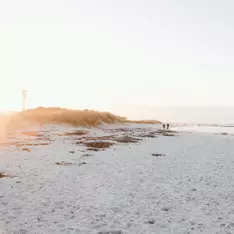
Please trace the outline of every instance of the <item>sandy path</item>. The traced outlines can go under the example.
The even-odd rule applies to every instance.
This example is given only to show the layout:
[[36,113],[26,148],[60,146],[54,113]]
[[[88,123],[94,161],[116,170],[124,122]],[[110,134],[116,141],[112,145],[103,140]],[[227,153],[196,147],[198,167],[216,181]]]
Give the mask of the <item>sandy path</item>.
[[[92,156],[83,159],[87,164],[80,166],[56,166],[53,162],[63,160],[77,162],[82,154],[77,147],[61,140],[47,146],[34,147],[32,152],[2,152],[0,156],[0,168],[5,168],[18,177],[0,179],[0,230],[4,233],[73,233],[88,234],[114,230],[118,233],[188,233],[234,233],[234,138],[229,136],[217,136],[209,134],[198,134],[180,133],[179,137],[160,137],[129,145],[117,145],[116,150],[110,149],[103,152],[94,152]],[[167,156],[153,157],[151,153],[162,153]],[[75,149],[74,155],[68,152]]]

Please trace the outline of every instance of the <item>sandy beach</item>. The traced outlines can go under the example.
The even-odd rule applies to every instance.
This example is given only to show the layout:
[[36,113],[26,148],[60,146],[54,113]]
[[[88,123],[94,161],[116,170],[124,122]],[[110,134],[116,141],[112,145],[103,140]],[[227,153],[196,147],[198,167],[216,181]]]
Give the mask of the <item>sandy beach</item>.
[[234,1],[141,0],[92,0],[88,1],[64,0],[0,0],[0,234],[207,234],[234,234],[234,68]]
[[[33,234],[46,233],[116,234],[195,233],[234,233],[234,139],[232,135],[184,131],[160,132],[161,125],[113,124],[87,129],[81,129],[60,125],[48,125],[31,128],[2,140],[0,152],[0,201],[0,233],[14,234],[26,233]],[[107,142],[111,144],[100,146],[89,142]]]

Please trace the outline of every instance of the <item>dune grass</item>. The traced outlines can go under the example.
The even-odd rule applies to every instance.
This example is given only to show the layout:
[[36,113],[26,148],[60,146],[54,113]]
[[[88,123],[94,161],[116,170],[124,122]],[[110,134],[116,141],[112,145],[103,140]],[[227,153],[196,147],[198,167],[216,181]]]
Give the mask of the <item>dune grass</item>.
[[99,125],[103,123],[111,124],[116,123],[121,123],[126,121],[126,118],[120,117],[107,112],[102,112],[90,110],[74,110],[59,108],[49,108],[39,107],[39,108],[27,110],[22,112],[17,112],[9,114],[5,117],[5,121],[8,126],[16,126],[21,124],[30,122],[31,123],[38,123],[42,124],[51,123],[65,123],[70,124],[76,126],[82,126],[86,127],[91,126],[95,126]]
[[38,109],[27,110],[29,111],[22,112],[24,118],[31,120],[34,120],[38,122],[45,123],[49,122],[62,123],[66,123],[77,126],[96,126],[101,124],[104,123],[110,124],[124,122],[126,119],[122,117],[114,115],[110,113],[106,112],[102,112],[90,110],[73,110],[57,108],[36,108]]
[[56,107],[44,108],[46,107],[38,107],[38,108],[26,110],[27,111],[11,113],[0,118],[0,123],[4,122],[5,127],[8,131],[8,129],[17,129],[18,127],[22,127],[35,123],[44,124],[49,123],[68,124],[76,126],[90,127],[94,127],[104,123],[108,124],[121,123],[137,123],[152,124],[161,123],[158,121],[149,120],[141,121],[131,121],[124,117],[114,115],[108,112],[104,112],[89,110],[75,110],[67,109]]

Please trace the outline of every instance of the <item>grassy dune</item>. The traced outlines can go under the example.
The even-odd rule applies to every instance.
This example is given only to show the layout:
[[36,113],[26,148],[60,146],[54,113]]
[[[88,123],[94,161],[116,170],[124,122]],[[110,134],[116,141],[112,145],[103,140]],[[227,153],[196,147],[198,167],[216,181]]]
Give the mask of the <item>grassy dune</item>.
[[17,112],[13,113],[0,117],[0,123],[2,122],[6,123],[4,125],[8,128],[14,128],[20,126],[26,125],[29,123],[38,123],[42,124],[49,123],[64,123],[73,125],[78,126],[83,126],[87,127],[92,126],[97,126],[103,123],[111,124],[118,123],[133,123],[152,124],[161,123],[158,121],[148,120],[138,121],[133,121],[127,120],[127,118],[114,115],[108,112],[102,112],[90,110],[73,110],[54,107],[50,108],[39,107],[34,109],[30,109],[22,112]]

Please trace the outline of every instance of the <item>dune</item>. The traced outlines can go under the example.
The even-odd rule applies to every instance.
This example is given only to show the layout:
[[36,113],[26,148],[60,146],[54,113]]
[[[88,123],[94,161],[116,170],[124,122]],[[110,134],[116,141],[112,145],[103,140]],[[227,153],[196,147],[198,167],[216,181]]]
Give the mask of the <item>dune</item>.
[[47,107],[49,108],[41,107],[37,107],[39,108],[29,109],[25,111],[7,113],[9,114],[0,115],[0,128],[1,126],[0,136],[5,136],[8,132],[12,132],[21,128],[26,128],[29,126],[37,124],[41,125],[48,124],[67,124],[75,126],[90,127],[94,127],[103,124],[128,123],[155,124],[159,124],[160,121],[147,120],[137,121],[133,121],[129,120],[125,117],[114,115],[108,112],[104,112],[91,110],[75,110],[56,107]]
[[51,107],[47,108],[43,107],[39,107],[34,109],[29,109],[25,111],[19,112],[13,112],[4,115],[0,115],[0,122],[4,121],[3,120],[9,124],[14,124],[16,125],[24,122],[41,123],[43,124],[48,123],[65,123],[77,126],[96,126],[105,123],[109,124],[118,123],[126,123],[149,124],[161,124],[161,122],[157,120],[129,120],[125,117],[115,115],[108,112],[104,112],[91,110],[77,110],[67,109],[56,107]]

